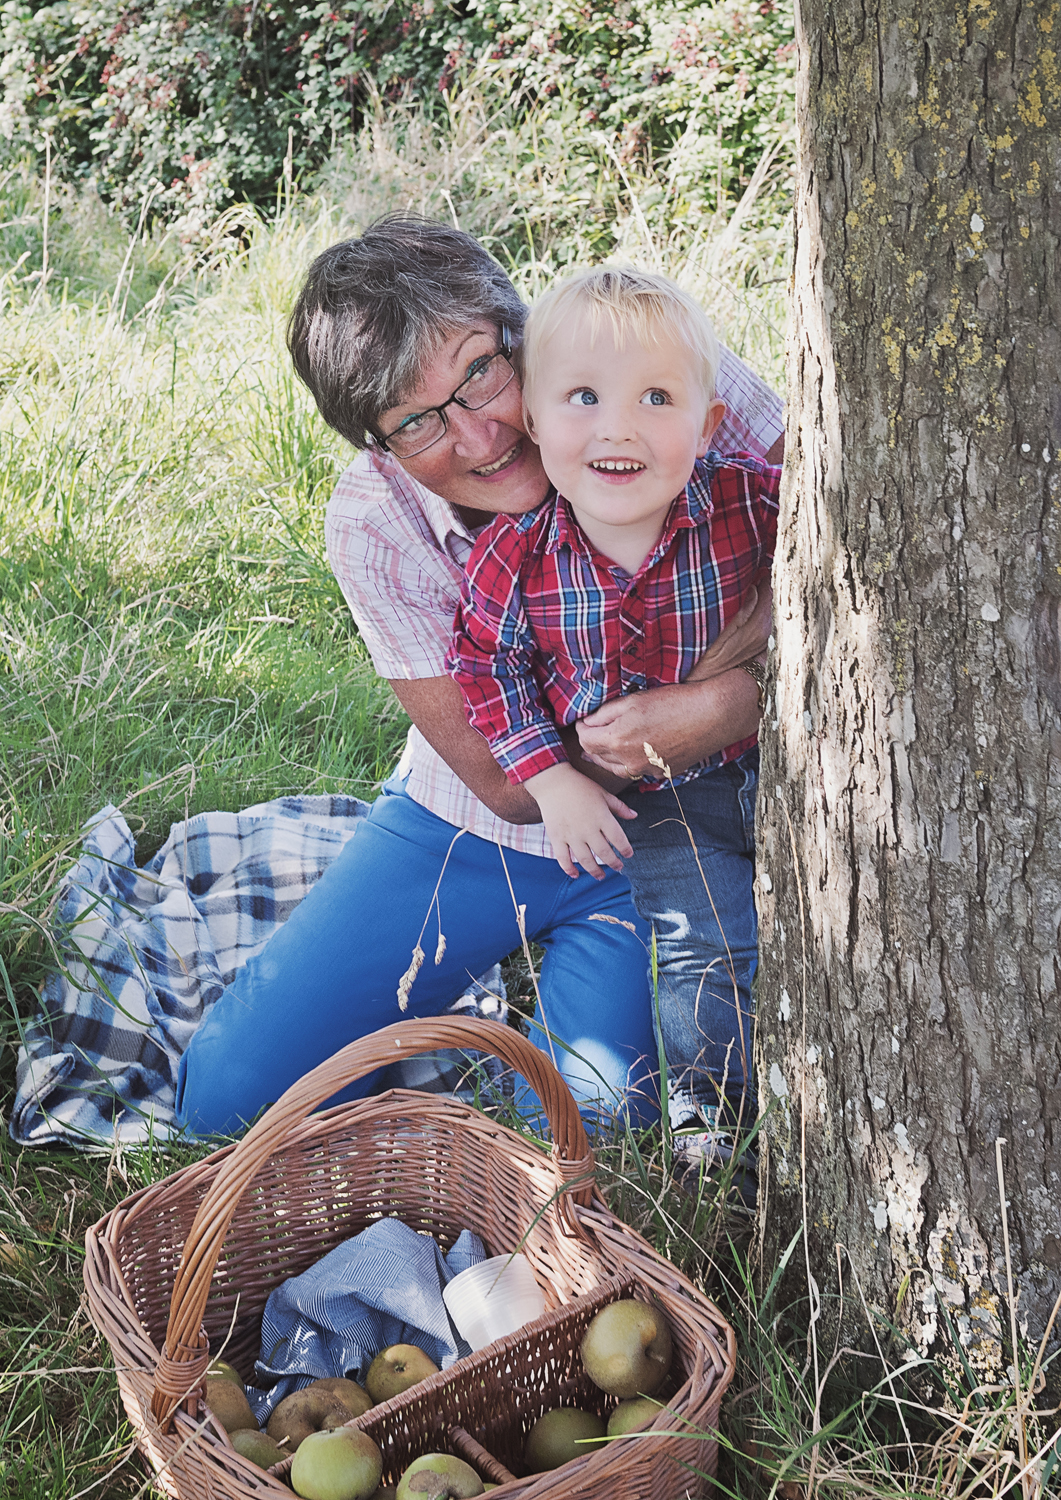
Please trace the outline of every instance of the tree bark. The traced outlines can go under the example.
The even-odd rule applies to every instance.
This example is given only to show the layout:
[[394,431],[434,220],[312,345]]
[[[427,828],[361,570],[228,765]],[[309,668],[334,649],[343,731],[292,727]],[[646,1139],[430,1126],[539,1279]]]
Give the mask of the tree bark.
[[799,77],[799,197],[786,472],[777,563],[772,693],[764,720],[760,801],[758,1063],[765,1122],[761,1231],[770,1265],[796,1232],[805,1231],[805,1266],[825,1298],[843,1266],[844,1306],[862,1325],[859,1292],[924,1352],[948,1340],[945,1307],[974,1371],[996,1374],[1010,1362],[1006,1269],[995,1144],[1001,1138],[1019,1328],[1040,1339],[1061,1288],[1061,1048],[1058,1008],[1061,918],[1061,6],[1049,0],[802,1]]

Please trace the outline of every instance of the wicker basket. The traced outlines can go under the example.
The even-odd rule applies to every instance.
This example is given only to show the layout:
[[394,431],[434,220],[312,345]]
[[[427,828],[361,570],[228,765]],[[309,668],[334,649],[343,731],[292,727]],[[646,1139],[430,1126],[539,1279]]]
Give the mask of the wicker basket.
[[[384,1451],[384,1482],[394,1484],[405,1465],[421,1453],[446,1448],[474,1462],[484,1478],[503,1481],[497,1500],[579,1496],[595,1500],[672,1500],[704,1494],[716,1466],[719,1404],[734,1370],[735,1335],[717,1309],[647,1243],[608,1212],[594,1186],[592,1157],[574,1099],[548,1059],[513,1030],[493,1023],[442,1019],[402,1022],[352,1044],[295,1084],[241,1141],[126,1199],[87,1232],[85,1274],[90,1314],[112,1347],[123,1404],[160,1486],[179,1500],[292,1495],[282,1481],[290,1460],[267,1474],[239,1456],[200,1398],[211,1348],[249,1377],[258,1351],[262,1313],[271,1290],[380,1217],[395,1215],[449,1249],[463,1228],[473,1229],[493,1255],[522,1248],[546,1294],[544,1317],[357,1419]],[[561,1403],[607,1411],[612,1403],[586,1379],[577,1350],[594,1309],[621,1295],[659,1302],[672,1325],[675,1355],[663,1411],[647,1432],[615,1440],[553,1472],[518,1478],[524,1436],[542,1411]],[[400,1090],[308,1116],[347,1083],[401,1056],[442,1048],[494,1053],[531,1082],[550,1121],[554,1143],[551,1154],[471,1108],[441,1097]]]

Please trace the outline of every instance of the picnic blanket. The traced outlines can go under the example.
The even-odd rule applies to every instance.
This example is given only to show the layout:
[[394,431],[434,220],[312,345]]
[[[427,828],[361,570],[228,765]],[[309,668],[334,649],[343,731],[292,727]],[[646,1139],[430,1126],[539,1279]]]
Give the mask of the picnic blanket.
[[[179,1061],[197,1026],[242,965],[262,948],[345,845],[369,811],[369,804],[352,797],[286,797],[235,813],[207,812],[172,826],[168,839],[144,868],[135,866],[135,839],[119,809],[108,804],[86,825],[81,856],[62,882],[53,929],[63,962],[43,986],[40,1013],[23,1031],[9,1132],[22,1145],[62,1141],[87,1147],[164,1140],[176,1135],[175,1090]],[[416,1059],[388,1071],[384,1086],[449,1088],[459,1077],[450,1058]],[[473,982],[452,1009],[505,1021],[507,1014],[499,966]]]

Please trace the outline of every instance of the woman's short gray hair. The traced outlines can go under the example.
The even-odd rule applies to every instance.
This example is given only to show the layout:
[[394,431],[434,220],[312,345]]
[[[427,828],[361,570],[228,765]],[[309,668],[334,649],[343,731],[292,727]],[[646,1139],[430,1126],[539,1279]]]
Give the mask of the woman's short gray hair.
[[356,447],[363,448],[370,437],[383,438],[378,426],[380,414],[402,403],[418,386],[428,363],[447,338],[481,320],[506,325],[516,338],[521,332],[527,311],[503,270],[471,235],[443,224],[410,215],[388,215],[369,226],[360,237],[337,243],[319,255],[310,267],[288,323],[287,341],[298,375],[309,388],[325,421]]

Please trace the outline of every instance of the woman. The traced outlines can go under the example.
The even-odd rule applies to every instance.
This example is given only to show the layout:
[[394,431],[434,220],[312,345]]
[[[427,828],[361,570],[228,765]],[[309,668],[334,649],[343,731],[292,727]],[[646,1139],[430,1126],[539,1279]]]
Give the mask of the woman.
[[[502,270],[469,235],[428,221],[392,216],[317,257],[289,322],[289,348],[326,421],[362,451],[338,482],[325,519],[329,559],[378,671],[388,679],[413,723],[403,758],[357,834],[264,950],[244,968],[199,1028],[180,1065],[178,1115],[196,1134],[236,1131],[301,1075],[351,1040],[406,1016],[436,1015],[525,935],[545,950],[535,1040],[549,1050],[578,1098],[647,1123],[659,1114],[645,932],[623,876],[603,868],[598,879],[565,877],[548,851],[535,802],[506,778],[464,715],[458,691],[444,667],[461,572],[476,530],[496,513],[521,514],[542,502],[549,488],[536,448],[524,433],[515,353],[526,310]],[[762,624],[722,636],[689,681],[612,702],[581,723],[567,745],[573,760],[614,794],[645,771],[645,741],[677,770],[757,730],[759,685],[739,664],[762,648]],[[733,414],[721,444],[778,458],[782,431],[779,401],[728,353],[717,388]]]

